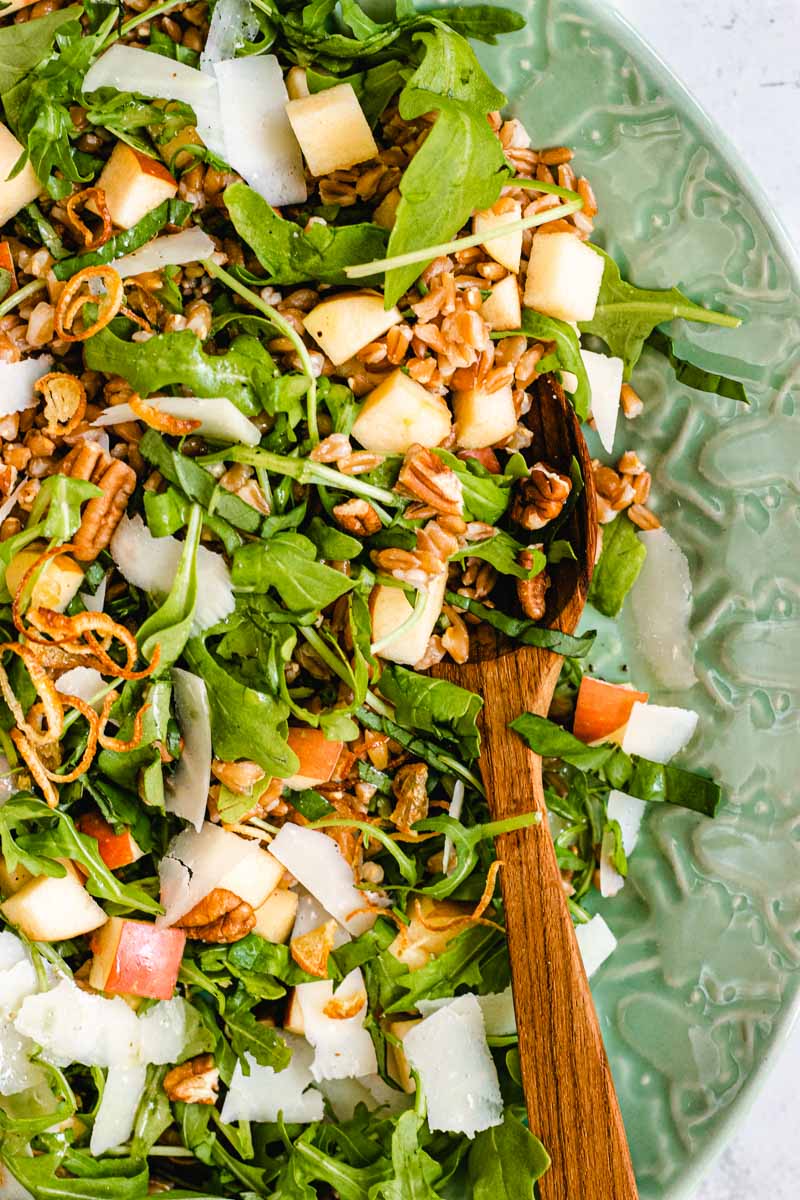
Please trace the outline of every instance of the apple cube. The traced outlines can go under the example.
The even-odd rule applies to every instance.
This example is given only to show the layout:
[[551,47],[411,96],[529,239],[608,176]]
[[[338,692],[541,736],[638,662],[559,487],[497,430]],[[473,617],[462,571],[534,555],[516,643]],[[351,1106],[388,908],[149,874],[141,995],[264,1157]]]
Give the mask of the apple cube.
[[250,905],[254,910],[259,908],[276,888],[284,874],[284,867],[268,852],[259,848],[256,853],[250,854],[223,876],[215,887],[229,891]]
[[95,839],[98,844],[98,851],[104,863],[111,871],[127,866],[141,858],[143,853],[128,829],[118,834],[99,812],[95,811],[83,814],[76,824],[82,833]]
[[460,448],[479,449],[500,443],[512,435],[518,426],[511,385],[490,393],[478,388],[453,393],[456,441]]
[[383,297],[373,292],[359,292],[338,295],[315,306],[304,319],[305,328],[318,344],[328,358],[336,365],[340,365],[352,357],[365,346],[384,334],[388,329],[402,321],[402,316],[396,307],[386,312]]
[[528,269],[524,299],[525,306],[547,315],[569,322],[591,321],[594,316],[604,269],[603,258],[576,236],[569,233],[538,234],[534,237]]
[[431,916],[442,923],[449,918],[460,918],[470,911],[466,904],[449,900],[437,900],[422,896],[412,911],[410,923],[402,927],[389,947],[389,952],[412,972],[426,966],[431,959],[440,955],[446,948],[450,941],[463,931],[463,925],[456,922],[442,929],[429,928]]
[[[397,1045],[387,1039],[387,1070],[392,1079],[399,1084],[403,1091],[408,1094],[413,1094],[416,1090],[409,1063],[404,1051],[401,1045]],[[419,1020],[403,1018],[388,1021],[385,1028],[388,1035],[398,1038],[401,1043],[405,1037],[415,1026],[419,1024]]]
[[371,130],[351,84],[344,83],[311,95],[301,96],[286,103],[286,112],[311,174],[317,178],[340,169],[346,169],[374,157],[378,152]]
[[13,895],[21,889],[33,877],[30,871],[20,863],[11,871],[4,860],[0,856],[0,891],[7,896]]
[[298,905],[298,893],[279,886],[255,912],[256,923],[252,931],[272,943],[284,943],[292,932]]
[[93,957],[89,978],[90,986],[99,991],[168,1001],[172,998],[182,958],[186,936],[181,929],[159,928],[148,922],[112,916],[91,940]]
[[29,160],[14,179],[8,178],[23,151],[21,144],[4,124],[0,124],[0,225],[4,225],[14,217],[23,207],[37,198],[42,189]]
[[[473,234],[493,233],[499,227],[521,221],[521,206],[519,202],[510,202],[504,198],[490,209],[476,212],[473,218]],[[508,234],[489,238],[482,245],[483,249],[496,261],[514,273],[519,271],[522,251],[523,231],[518,230]]]
[[288,730],[287,743],[299,759],[299,770],[292,776],[284,780],[284,785],[293,790],[304,790],[328,782],[332,776],[343,747],[342,741],[329,740],[321,729],[309,727],[293,727]]
[[373,644],[384,643],[378,654],[388,661],[412,666],[422,658],[442,609],[447,580],[446,571],[430,580],[428,587],[427,598],[421,615],[408,630],[392,637],[395,630],[399,630],[412,615],[413,608],[402,589],[380,584],[372,590],[370,605]]
[[77,877],[77,873],[68,867],[65,877],[57,878],[44,875],[31,879],[0,906],[0,910],[7,921],[17,926],[31,941],[60,941],[80,936],[93,931],[105,923],[107,919],[105,912],[88,893]]
[[293,987],[289,992],[283,1026],[286,1031],[301,1036],[305,1036],[305,1023],[302,1008],[298,994],[297,988]]
[[405,453],[415,442],[429,447],[438,445],[449,436],[451,428],[451,416],[449,408],[442,398],[430,392],[399,369],[393,372],[368,395],[353,426],[353,437],[368,450],[384,453]]
[[494,285],[490,294],[481,306],[481,314],[492,331],[505,331],[516,330],[521,327],[521,305],[518,281],[515,275],[509,275]]
[[130,228],[163,202],[175,196],[179,185],[163,164],[158,160],[143,154],[122,142],[117,143],[98,180],[98,186],[104,190],[106,204],[114,225],[126,229]]
[[612,453],[619,410],[624,366],[623,359],[586,350],[581,350],[581,354],[586,370],[591,392],[591,413],[600,440],[607,453]]

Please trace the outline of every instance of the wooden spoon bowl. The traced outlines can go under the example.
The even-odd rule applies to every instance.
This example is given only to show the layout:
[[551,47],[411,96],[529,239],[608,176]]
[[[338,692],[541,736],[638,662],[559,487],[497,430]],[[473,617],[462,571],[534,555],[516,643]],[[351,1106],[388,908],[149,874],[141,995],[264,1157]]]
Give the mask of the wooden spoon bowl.
[[[483,696],[481,770],[493,820],[537,810],[543,815],[540,824],[497,838],[512,973],[521,1069],[531,1130],[541,1139],[552,1158],[552,1167],[540,1183],[543,1200],[635,1200],[637,1191],[624,1128],[598,1022],[566,900],[547,817],[540,761],[508,727],[509,722],[526,710],[546,717],[561,667],[562,657],[549,651],[512,643],[482,625],[471,639],[471,660],[465,664],[441,663],[432,672]],[[574,457],[585,484],[561,533],[573,544],[578,561],[564,561],[552,567],[544,625],[573,634],[584,607],[596,554],[597,525],[591,460],[578,421],[560,386],[548,375],[538,382],[528,424],[534,435],[527,461],[542,461],[567,475]]]

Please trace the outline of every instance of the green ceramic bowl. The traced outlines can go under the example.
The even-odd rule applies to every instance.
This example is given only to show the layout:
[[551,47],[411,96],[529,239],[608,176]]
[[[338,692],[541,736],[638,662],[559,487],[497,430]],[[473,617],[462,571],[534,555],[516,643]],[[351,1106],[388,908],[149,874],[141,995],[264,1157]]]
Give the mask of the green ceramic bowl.
[[654,472],[654,508],[690,559],[694,586],[692,629],[697,645],[697,684],[688,692],[667,694],[648,677],[628,636],[605,630],[604,658],[632,664],[633,676],[659,702],[684,704],[701,712],[700,730],[683,760],[712,770],[726,787],[726,805],[713,823],[682,811],[650,812],[625,891],[600,907],[621,944],[592,982],[644,1199],[687,1200],[777,1055],[798,1005],[800,973],[800,824],[798,706],[800,687],[800,422],[796,414],[800,368],[800,280],[785,237],[755,182],[716,129],[628,25],[592,0],[516,0],[528,28],[481,54],[538,145],[570,144],[600,198],[598,234],[631,279],[644,287],[680,286],[693,298],[737,313],[745,322],[737,332],[675,326],[702,365],[737,375],[748,383],[751,409],[679,386],[664,362],[648,352],[633,381],[645,399],[645,413],[633,424],[621,421],[616,451],[636,447]]

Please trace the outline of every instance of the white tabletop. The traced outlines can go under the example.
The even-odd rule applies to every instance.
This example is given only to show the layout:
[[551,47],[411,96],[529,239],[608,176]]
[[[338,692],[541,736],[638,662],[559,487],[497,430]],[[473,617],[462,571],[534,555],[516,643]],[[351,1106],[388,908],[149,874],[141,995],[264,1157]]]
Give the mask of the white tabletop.
[[[649,0],[613,0],[617,8],[649,41],[731,139],[758,176],[796,245],[800,249],[800,157],[797,152],[797,131],[800,119],[800,0]],[[800,1192],[800,1140],[797,1129],[798,1070],[800,1066],[800,1022],[749,1116],[696,1194],[695,1200],[795,1200]]]

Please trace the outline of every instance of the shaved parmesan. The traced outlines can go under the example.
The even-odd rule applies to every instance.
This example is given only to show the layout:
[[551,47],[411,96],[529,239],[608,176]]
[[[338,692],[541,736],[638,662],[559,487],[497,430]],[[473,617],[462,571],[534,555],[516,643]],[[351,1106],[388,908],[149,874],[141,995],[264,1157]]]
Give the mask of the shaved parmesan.
[[[510,986],[501,993],[491,993],[475,996],[482,1013],[486,1035],[493,1037],[501,1037],[510,1036],[517,1032],[512,990]],[[424,1018],[452,1003],[452,998],[440,998],[431,1000],[419,1000],[416,1006]]]
[[[124,578],[130,583],[159,598],[166,596],[172,586],[183,549],[183,543],[173,536],[153,538],[143,521],[139,514],[131,518],[123,515],[110,544],[111,555]],[[200,545],[197,552],[197,601],[194,616],[193,632],[200,632],[222,620],[234,610],[235,604],[230,573],[222,556]]]
[[152,271],[157,271],[168,265],[183,265],[209,258],[216,250],[214,242],[199,226],[193,226],[177,233],[156,238],[138,249],[113,261],[113,267],[122,279]]
[[[0,1023],[0,1096],[12,1096],[31,1088],[44,1081],[45,1077],[41,1068],[29,1060],[36,1047],[31,1039],[19,1033],[9,1020],[3,1019]],[[0,1190],[0,1196],[5,1194]]]
[[503,1103],[496,1070],[487,1042],[481,1008],[475,995],[468,994],[459,997],[412,1027],[403,1040],[403,1050],[410,1064],[418,1073],[426,1101],[429,1129],[466,1134],[470,1138],[480,1131],[503,1122]]
[[131,1135],[137,1110],[145,1087],[147,1067],[142,1066],[130,1068],[110,1068],[104,1086],[102,1100],[96,1115],[91,1135],[90,1148],[92,1155],[98,1156],[125,1143]]
[[[87,610],[91,612],[103,612],[110,571],[106,573],[94,594],[83,592],[80,593],[81,598]],[[106,445],[105,450],[109,449]]]
[[56,683],[56,690],[60,693],[66,695],[74,695],[92,705],[99,713],[103,705],[103,697],[95,700],[103,691],[106,685],[102,675],[96,669],[78,666],[67,671],[59,677]]
[[575,932],[587,977],[591,977],[608,957],[612,954],[617,945],[617,941],[601,914],[597,914],[586,923],[575,926]]
[[[459,820],[462,812],[465,794],[465,789],[463,781],[459,779],[454,784],[452,797],[448,813],[454,820]],[[453,843],[448,834],[445,838],[443,849],[442,868],[443,875],[448,875],[453,849]]]
[[0,933],[0,1096],[15,1095],[39,1083],[44,1077],[40,1068],[28,1060],[35,1048],[34,1043],[14,1029],[12,1021],[25,999],[37,991],[38,981],[29,952],[20,939],[8,930]]
[[[370,1034],[364,1027],[364,1019],[367,1014],[367,995],[361,971],[357,967],[346,976],[334,993],[334,982],[329,980],[298,985],[296,992],[303,1018],[306,1038],[315,1049],[311,1072],[315,1080],[348,1078],[377,1073],[377,1061],[374,1047]],[[341,1005],[343,1011],[349,1011],[348,1004],[363,1000],[353,1017],[336,1018],[325,1014],[326,1006],[330,1010],[332,1001]]]
[[694,734],[698,721],[698,714],[691,710],[675,707],[646,704],[637,701],[634,705],[624,733],[622,748],[627,754],[639,755],[661,764],[669,762],[671,758],[686,746]]
[[[638,840],[639,830],[646,805],[644,801],[616,789],[610,792],[607,807],[608,820],[619,823],[623,849],[627,858],[632,853]],[[603,837],[600,860],[600,892],[605,897],[611,897],[617,894],[624,885],[625,879],[615,868],[612,861],[614,846],[614,834],[608,831]]]
[[581,354],[586,370],[591,392],[591,414],[602,445],[607,452],[612,453],[620,404],[624,364],[622,359],[581,349]]
[[248,41],[252,40],[258,31],[258,23],[253,7],[248,0],[218,0],[214,7],[206,41],[200,60],[200,70],[212,76],[214,64],[235,57],[236,52]]
[[165,809],[191,823],[199,833],[202,828],[206,811],[212,758],[211,722],[206,685],[202,679],[189,671],[173,667],[171,671],[177,716],[183,739],[183,749],[176,770],[168,785]]
[[52,369],[53,359],[48,355],[42,355],[36,358],[28,358],[14,363],[0,362],[0,418],[18,413],[36,406],[39,401],[34,395],[33,390],[34,384]]
[[[298,904],[291,936],[291,940],[298,938],[324,925],[333,918],[312,895],[304,889],[299,893]],[[338,925],[334,937],[334,950],[352,939],[345,929]]]
[[376,1073],[362,1078],[332,1079],[320,1081],[317,1086],[329,1104],[337,1120],[346,1121],[352,1119],[359,1104],[363,1104],[370,1111],[380,1110],[390,1115],[398,1115],[413,1103],[412,1097],[390,1086]]
[[300,148],[286,113],[288,95],[277,58],[273,55],[253,55],[230,59],[213,64],[218,86],[226,160],[269,204],[280,205],[303,202],[308,197]]
[[[261,435],[257,427],[226,397],[213,398],[156,396],[148,399],[147,403],[162,413],[179,418],[200,421],[199,432],[211,439],[234,443],[238,442],[250,446],[258,445]],[[96,427],[116,425],[139,419],[129,404],[123,403],[105,409],[92,424]]]
[[696,680],[694,665],[695,642],[689,630],[692,602],[692,586],[688,561],[684,553],[664,528],[639,532],[639,539],[647,547],[647,555],[630,597],[636,647],[659,682],[666,688],[681,690],[691,688]]
[[224,157],[225,150],[216,82],[200,71],[159,54],[125,45],[115,44],[93,63],[83,80],[83,91],[87,94],[103,87],[111,87],[119,91],[128,92],[134,80],[137,93],[147,97],[179,100],[189,105],[195,113],[197,131],[206,146],[219,156]]
[[270,1066],[260,1066],[250,1054],[245,1055],[250,1074],[244,1075],[241,1062],[237,1062],[221,1113],[222,1121],[229,1124],[242,1119],[263,1122],[275,1122],[281,1117],[287,1123],[307,1123],[321,1120],[324,1114],[324,1104],[322,1094],[311,1086],[313,1081],[310,1069],[313,1053],[311,1048],[303,1039],[285,1032],[281,1033],[292,1052],[292,1058],[284,1070],[276,1073]]
[[[159,925],[172,925],[188,912],[215,888],[220,886],[225,877],[249,859],[257,860],[261,852],[258,843],[239,836],[209,822],[204,822],[199,831],[191,828],[183,831],[170,845],[159,866],[161,889],[160,899],[165,911],[155,922]],[[207,795],[207,778],[203,800]]]
[[270,846],[270,852],[279,860],[340,924],[355,936],[372,927],[376,919],[375,912],[364,911],[369,897],[355,888],[352,870],[334,841],[324,833],[292,824],[284,824]]

